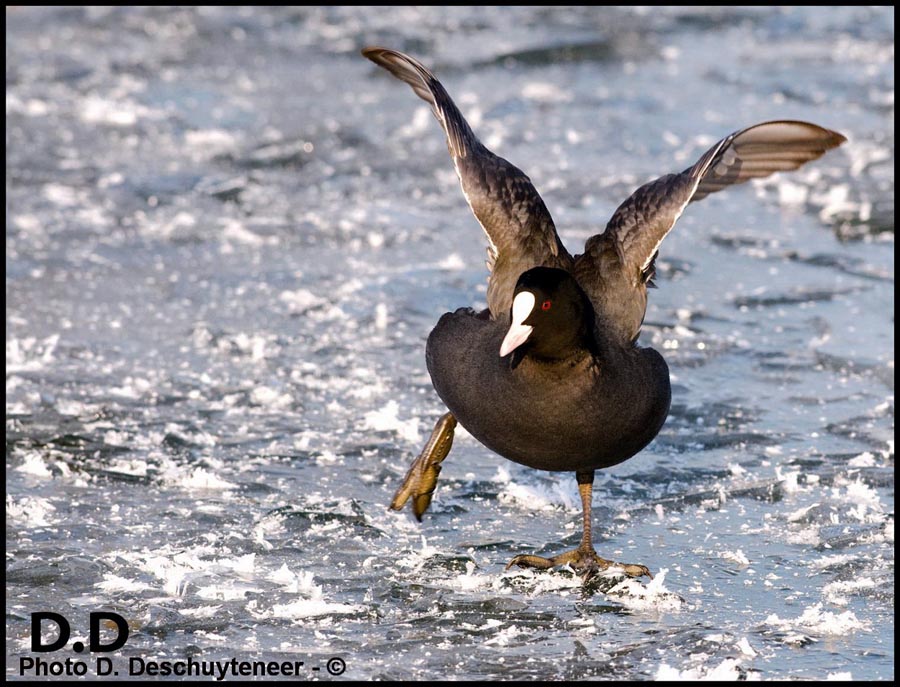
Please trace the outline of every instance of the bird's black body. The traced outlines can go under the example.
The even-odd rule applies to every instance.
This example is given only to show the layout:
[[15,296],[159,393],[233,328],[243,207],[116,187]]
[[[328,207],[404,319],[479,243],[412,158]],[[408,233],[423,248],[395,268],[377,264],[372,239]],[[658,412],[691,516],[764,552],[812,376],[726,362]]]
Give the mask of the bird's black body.
[[584,348],[563,359],[547,359],[515,352],[501,359],[497,354],[510,320],[506,317],[495,320],[476,317],[472,311],[463,310],[443,315],[429,336],[426,351],[427,366],[437,393],[456,418],[474,437],[501,456],[533,468],[551,471],[581,471],[609,467],[634,456],[654,438],[666,419],[670,402],[669,370],[661,355],[650,348],[605,346],[598,354]]
[[[452,440],[453,416],[485,446],[513,461],[542,470],[576,472],[584,506],[584,538],[578,550],[550,559],[518,555],[512,563],[542,567],[563,563],[610,565],[594,553],[590,540],[590,487],[594,470],[614,465],[634,456],[654,438],[666,419],[671,398],[668,369],[660,353],[637,345],[659,246],[688,204],[728,186],[796,168],[846,141],[842,135],[807,122],[779,121],[761,123],[724,137],[682,173],[668,174],[640,187],[618,207],[603,232],[588,239],[582,253],[572,256],[561,243],[549,212],[531,181],[520,169],[483,147],[439,81],[419,62],[401,53],[383,48],[366,48],[362,54],[411,86],[430,107],[446,133],[448,147],[466,199],[489,239],[487,311],[459,310],[442,316],[427,340],[426,357],[434,387],[451,413],[441,419],[428,445],[440,447],[439,460],[427,450],[418,458],[400,492],[414,494],[419,479],[426,508],[437,473],[436,465],[447,453]],[[650,574],[644,566],[625,566],[630,575]],[[420,477],[431,467],[430,478]]]

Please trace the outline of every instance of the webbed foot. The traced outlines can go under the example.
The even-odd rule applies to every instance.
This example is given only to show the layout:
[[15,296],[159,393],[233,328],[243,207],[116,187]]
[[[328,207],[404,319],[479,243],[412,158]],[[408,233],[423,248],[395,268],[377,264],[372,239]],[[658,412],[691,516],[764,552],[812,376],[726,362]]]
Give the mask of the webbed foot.
[[546,558],[534,555],[522,554],[516,556],[506,565],[506,571],[514,566],[533,568],[543,570],[558,566],[569,565],[580,575],[587,578],[610,567],[620,567],[631,577],[636,577],[646,576],[652,580],[652,575],[647,567],[642,565],[619,563],[602,558],[591,548],[580,547],[550,558]]
[[400,511],[412,496],[412,512],[419,522],[431,502],[441,468],[441,463],[450,451],[457,422],[454,416],[448,412],[439,419],[429,439],[419,455],[413,462],[403,481],[393,498],[389,508]]

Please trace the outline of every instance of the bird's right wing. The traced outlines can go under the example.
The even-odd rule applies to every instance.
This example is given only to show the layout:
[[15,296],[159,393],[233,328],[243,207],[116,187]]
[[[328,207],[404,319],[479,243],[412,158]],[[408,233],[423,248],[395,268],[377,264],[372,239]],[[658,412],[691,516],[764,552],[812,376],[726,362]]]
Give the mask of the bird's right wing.
[[509,310],[516,281],[521,273],[534,266],[548,266],[572,269],[572,258],[560,241],[550,214],[530,179],[518,168],[490,151],[480,142],[442,85],[427,68],[412,58],[398,51],[377,47],[363,49],[363,55],[411,86],[414,92],[428,103],[447,136],[447,144],[466,199],[489,239],[488,264],[490,271],[487,299],[489,308],[494,317]]

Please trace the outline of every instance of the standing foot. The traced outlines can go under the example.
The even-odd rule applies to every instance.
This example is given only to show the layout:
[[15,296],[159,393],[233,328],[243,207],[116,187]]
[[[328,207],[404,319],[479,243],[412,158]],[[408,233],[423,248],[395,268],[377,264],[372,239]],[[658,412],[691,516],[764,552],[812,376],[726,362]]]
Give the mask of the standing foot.
[[543,570],[558,566],[569,565],[579,574],[587,578],[610,567],[621,567],[631,577],[637,578],[643,576],[653,579],[652,575],[646,566],[635,564],[625,564],[612,561],[600,557],[592,548],[580,547],[551,558],[522,554],[516,556],[506,565],[506,571],[514,566],[533,568]]
[[441,463],[450,451],[457,422],[454,416],[448,412],[439,419],[427,443],[408,471],[402,484],[393,497],[390,508],[397,511],[401,510],[407,501],[412,497],[412,512],[419,522],[431,502],[441,468]]

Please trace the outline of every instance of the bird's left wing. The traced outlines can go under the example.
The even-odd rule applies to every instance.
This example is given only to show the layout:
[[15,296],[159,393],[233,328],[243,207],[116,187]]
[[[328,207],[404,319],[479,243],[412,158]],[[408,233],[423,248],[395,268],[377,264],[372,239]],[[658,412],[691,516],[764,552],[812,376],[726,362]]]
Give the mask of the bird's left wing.
[[793,170],[847,141],[843,135],[808,122],[782,120],[758,124],[729,135],[714,145],[692,166],[680,173],[665,175],[640,187],[619,206],[608,223],[605,232],[587,240],[584,253],[576,258],[575,272],[579,282],[593,300],[603,291],[602,283],[613,277],[613,272],[620,271],[614,278],[624,280],[625,284],[636,289],[638,302],[626,313],[625,303],[611,308],[619,311],[620,325],[636,336],[643,318],[646,301],[645,286],[653,275],[653,263],[660,245],[688,204],[729,186],[770,175],[776,172]]

